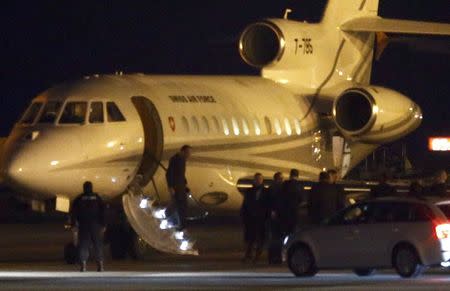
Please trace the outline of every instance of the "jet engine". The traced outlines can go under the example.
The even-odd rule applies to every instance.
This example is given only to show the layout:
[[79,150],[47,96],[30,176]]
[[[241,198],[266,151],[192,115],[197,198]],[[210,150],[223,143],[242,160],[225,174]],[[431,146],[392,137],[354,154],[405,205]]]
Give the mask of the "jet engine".
[[420,107],[408,98],[400,93],[390,89],[376,86],[365,86],[352,88],[345,90],[335,101],[333,105],[333,116],[336,126],[345,137],[351,140],[369,143],[385,143],[399,138],[404,136],[418,127],[421,123],[422,115]]
[[268,22],[258,22],[248,26],[241,35],[239,43],[239,51],[244,61],[250,65],[256,67],[261,68],[279,61],[283,54],[285,44],[283,35],[280,29],[272,23]]

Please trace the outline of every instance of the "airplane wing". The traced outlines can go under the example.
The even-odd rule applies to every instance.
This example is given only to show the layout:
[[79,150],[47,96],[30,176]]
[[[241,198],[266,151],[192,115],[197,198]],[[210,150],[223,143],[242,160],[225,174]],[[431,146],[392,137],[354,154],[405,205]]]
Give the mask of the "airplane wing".
[[450,35],[450,24],[404,20],[392,19],[386,19],[379,17],[362,17],[349,20],[340,26],[340,29],[345,32],[383,32],[387,33],[410,34],[444,35]]

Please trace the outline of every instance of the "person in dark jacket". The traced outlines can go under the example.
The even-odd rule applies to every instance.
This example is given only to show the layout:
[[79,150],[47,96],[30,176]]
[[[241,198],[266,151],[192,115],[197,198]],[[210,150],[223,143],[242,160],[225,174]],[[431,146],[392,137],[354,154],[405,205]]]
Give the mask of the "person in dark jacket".
[[332,189],[330,182],[330,175],[326,172],[321,172],[319,175],[319,182],[311,187],[311,189],[308,204],[308,215],[310,220],[312,224],[317,224],[321,223],[326,216],[327,209],[325,209],[325,204],[327,197],[328,192]]
[[339,181],[339,176],[338,172],[334,169],[328,169],[327,172],[329,176],[329,180],[330,184],[334,187],[336,192],[337,192],[337,197],[336,206],[337,210],[339,210],[345,207],[346,205],[345,201],[346,197],[345,191],[343,186],[337,183],[338,179]]
[[291,169],[289,179],[283,183],[281,197],[280,202],[278,208],[278,216],[280,221],[281,229],[281,234],[283,237],[289,234],[293,233],[297,225],[298,208],[304,197],[303,185],[299,179],[299,171],[296,169]]
[[372,188],[370,194],[371,198],[387,197],[396,195],[396,189],[392,186],[387,183],[388,178],[386,174],[385,173],[379,176],[379,178],[378,185]]
[[186,170],[186,161],[190,158],[191,154],[191,146],[185,145],[181,147],[180,151],[170,158],[168,168],[166,174],[166,179],[169,191],[171,195],[173,203],[175,207],[178,214],[179,220],[178,230],[181,230],[185,228],[185,221],[187,206],[187,180],[185,176]]
[[71,218],[72,226],[78,228],[78,238],[79,258],[81,266],[81,272],[86,271],[86,265],[89,255],[89,248],[92,242],[93,243],[97,264],[97,271],[101,272],[104,270],[103,257],[103,235],[105,231],[105,209],[104,204],[101,198],[98,194],[93,192],[93,187],[92,182],[88,181],[83,184],[83,193],[78,196],[73,202],[71,210]]
[[[268,216],[267,199],[267,193],[263,183],[264,182],[263,175],[257,172],[254,176],[254,181],[253,186],[244,193],[244,197],[240,212],[244,229],[244,240],[246,244],[245,256],[244,256],[243,261],[251,260],[255,263],[261,254],[265,238],[265,224]],[[255,253],[253,257],[253,249],[255,249]]]
[[268,258],[269,264],[279,264],[282,262],[281,257],[282,240],[281,227],[279,216],[280,216],[279,210],[280,200],[281,199],[283,182],[284,178],[282,172],[276,172],[273,177],[273,181],[272,185],[268,188],[268,207],[270,216],[269,221],[270,239],[268,253]]
[[434,184],[430,187],[429,194],[429,195],[443,197],[447,196],[447,187],[446,183],[448,176],[446,171],[444,170],[439,170],[435,175],[435,180]]

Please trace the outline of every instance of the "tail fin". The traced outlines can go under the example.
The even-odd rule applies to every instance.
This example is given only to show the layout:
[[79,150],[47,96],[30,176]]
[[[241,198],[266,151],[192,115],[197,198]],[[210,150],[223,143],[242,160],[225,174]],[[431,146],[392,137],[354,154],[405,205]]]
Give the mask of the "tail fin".
[[328,0],[328,3],[324,11],[322,22],[329,25],[336,25],[338,26],[350,18],[354,18],[360,16],[377,16],[378,12],[379,0]]
[[[342,50],[338,50],[338,56],[336,60],[337,67],[343,68],[348,75],[347,79],[357,83],[366,84],[370,82],[372,68],[372,64],[375,41],[375,34],[368,32],[345,34],[343,39],[342,34],[336,33],[335,36],[338,43],[342,46]],[[379,0],[328,0],[321,23],[327,30],[334,31],[349,20],[362,17],[377,17],[378,13]],[[327,85],[331,85],[334,82],[332,81]]]

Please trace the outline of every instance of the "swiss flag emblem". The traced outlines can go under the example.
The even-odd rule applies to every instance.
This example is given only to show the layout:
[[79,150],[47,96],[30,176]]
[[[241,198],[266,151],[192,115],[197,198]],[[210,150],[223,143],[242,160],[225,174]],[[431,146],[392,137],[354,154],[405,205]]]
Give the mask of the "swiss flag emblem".
[[176,128],[175,121],[173,117],[171,115],[168,119],[169,123],[169,125],[172,131],[174,132]]

